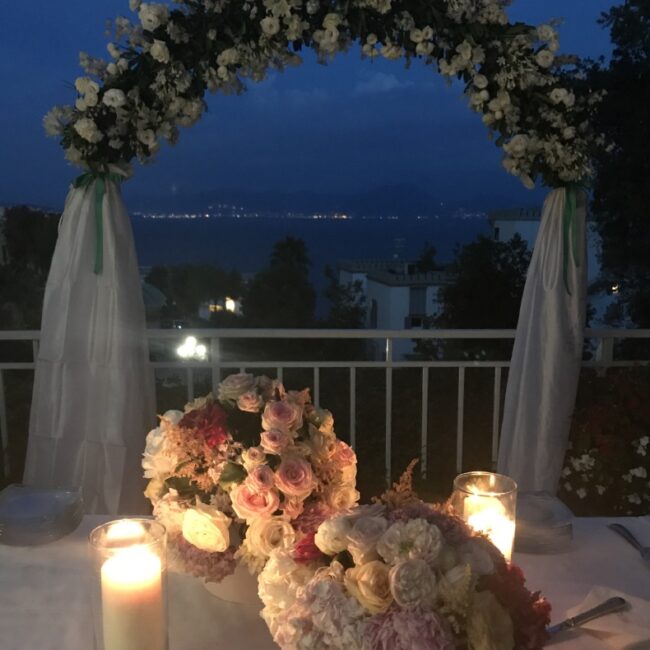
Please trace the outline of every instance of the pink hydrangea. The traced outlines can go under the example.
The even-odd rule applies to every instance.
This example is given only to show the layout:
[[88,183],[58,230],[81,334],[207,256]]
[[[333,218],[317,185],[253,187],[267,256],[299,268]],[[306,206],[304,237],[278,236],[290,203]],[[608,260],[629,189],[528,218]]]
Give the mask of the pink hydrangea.
[[401,609],[393,606],[386,613],[374,616],[367,623],[364,634],[364,649],[373,650],[454,650],[456,646],[453,635],[446,621],[441,617],[431,611],[418,608],[414,609]]

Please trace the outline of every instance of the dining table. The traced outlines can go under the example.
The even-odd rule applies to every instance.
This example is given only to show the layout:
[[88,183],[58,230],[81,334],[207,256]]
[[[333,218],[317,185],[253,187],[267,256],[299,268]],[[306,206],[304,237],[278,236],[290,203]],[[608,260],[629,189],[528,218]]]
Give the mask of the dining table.
[[[65,537],[44,545],[27,547],[0,545],[0,649],[5,650],[90,650],[94,648],[93,620],[90,593],[92,577],[88,548],[88,534],[94,527],[111,519],[107,516],[86,515],[77,529]],[[568,609],[581,603],[594,586],[601,586],[650,601],[650,567],[633,547],[607,527],[610,522],[622,523],[635,533],[642,543],[650,546],[650,517],[622,518],[574,518],[573,523],[573,540],[564,550],[549,554],[514,553],[513,562],[523,569],[529,589],[542,592],[552,604],[552,623],[564,620]],[[246,605],[231,603],[218,598],[207,591],[200,579],[170,571],[168,579],[169,617],[169,650],[270,650],[276,647],[260,615],[261,603]],[[584,630],[573,630],[553,637],[552,647],[558,650],[597,650],[611,646]]]

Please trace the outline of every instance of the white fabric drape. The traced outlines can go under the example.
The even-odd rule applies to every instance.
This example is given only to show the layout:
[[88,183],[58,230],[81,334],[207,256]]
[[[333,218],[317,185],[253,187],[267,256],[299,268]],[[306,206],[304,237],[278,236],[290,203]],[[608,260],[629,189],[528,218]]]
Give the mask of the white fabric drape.
[[[565,241],[563,219],[567,190],[557,189],[550,192],[544,204],[540,226],[525,284],[506,391],[498,464],[498,471],[517,480],[520,491],[556,491],[565,454],[581,364],[585,323],[586,278],[587,274],[585,221],[586,215],[586,196],[578,190],[575,224],[575,257],[572,252],[574,240]],[[565,278],[564,259],[565,253],[567,257]]]
[[94,273],[96,233],[95,210],[95,180],[86,188],[71,188],[67,198],[45,292],[40,345],[35,376],[24,482],[44,487],[70,486],[81,489],[87,513],[137,513],[146,511],[140,462],[145,436],[155,419],[152,374],[149,366],[143,301],[130,221],[117,184],[107,179],[103,205],[103,270],[99,275]]

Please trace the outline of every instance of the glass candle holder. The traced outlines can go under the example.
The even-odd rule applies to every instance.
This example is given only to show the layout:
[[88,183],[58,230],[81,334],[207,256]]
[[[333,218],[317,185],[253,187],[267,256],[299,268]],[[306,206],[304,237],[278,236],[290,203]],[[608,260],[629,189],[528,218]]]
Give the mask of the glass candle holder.
[[451,500],[452,505],[456,511],[475,531],[485,534],[501,552],[507,560],[511,561],[515,530],[517,486],[514,480],[504,475],[481,471],[475,471],[458,475],[454,481],[454,489]]
[[95,650],[168,650],[167,600],[166,585],[166,531],[164,526],[155,520],[134,518],[111,521],[96,528],[90,533],[89,541],[93,573],[92,596]]

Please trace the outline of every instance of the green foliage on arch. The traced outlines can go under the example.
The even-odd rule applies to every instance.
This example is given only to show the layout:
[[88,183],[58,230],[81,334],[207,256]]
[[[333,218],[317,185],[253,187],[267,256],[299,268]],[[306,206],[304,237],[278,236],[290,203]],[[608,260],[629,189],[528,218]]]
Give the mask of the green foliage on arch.
[[111,62],[80,55],[87,76],[77,78],[75,106],[55,107],[44,120],[48,134],[60,136],[67,158],[74,164],[95,170],[137,159],[145,163],[159,150],[161,139],[175,144],[181,126],[191,126],[203,113],[205,92],[238,93],[244,90],[246,81],[260,81],[271,71],[301,63],[300,50],[312,47],[323,62],[357,43],[365,57],[424,61],[450,80],[456,77],[463,81],[470,107],[478,113],[504,153],[503,166],[531,188],[538,178],[550,187],[583,180],[591,176],[590,150],[601,140],[592,132],[591,117],[600,95],[581,82],[579,95],[573,92],[571,80],[577,75],[576,58],[558,56],[558,35],[551,25],[510,24],[505,9],[510,0],[176,0],[174,7],[131,0],[130,7],[139,17],[135,25],[125,18],[115,20],[115,40],[108,45]]

